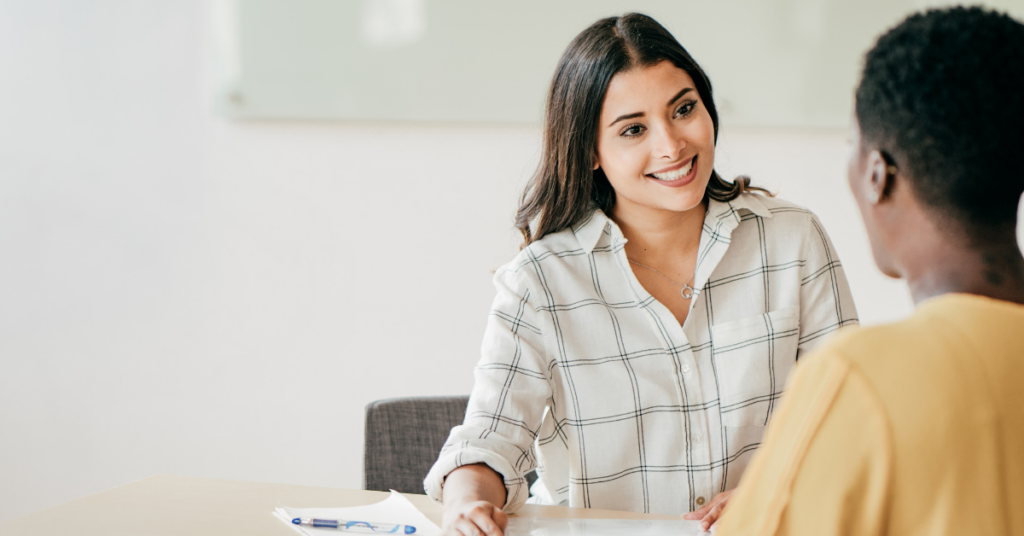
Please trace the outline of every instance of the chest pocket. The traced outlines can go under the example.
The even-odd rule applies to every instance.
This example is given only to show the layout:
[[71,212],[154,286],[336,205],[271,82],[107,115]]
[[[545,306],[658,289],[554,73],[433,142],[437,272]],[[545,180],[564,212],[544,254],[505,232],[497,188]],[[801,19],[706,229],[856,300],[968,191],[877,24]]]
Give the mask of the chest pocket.
[[713,351],[718,377],[722,425],[733,427],[766,425],[771,414],[777,404],[790,371],[795,363],[799,334],[799,307],[792,307],[712,326]]

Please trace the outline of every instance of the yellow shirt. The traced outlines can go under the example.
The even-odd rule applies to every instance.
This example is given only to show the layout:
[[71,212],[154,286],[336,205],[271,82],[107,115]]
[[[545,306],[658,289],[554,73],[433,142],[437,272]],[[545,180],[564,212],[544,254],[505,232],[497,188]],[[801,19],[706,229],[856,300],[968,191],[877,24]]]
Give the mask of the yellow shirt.
[[773,418],[765,440],[717,526],[717,536],[798,534],[803,535],[1024,535],[1024,306],[965,294],[952,294],[929,299],[906,321],[879,327],[843,329],[818,351],[800,361],[778,413]]

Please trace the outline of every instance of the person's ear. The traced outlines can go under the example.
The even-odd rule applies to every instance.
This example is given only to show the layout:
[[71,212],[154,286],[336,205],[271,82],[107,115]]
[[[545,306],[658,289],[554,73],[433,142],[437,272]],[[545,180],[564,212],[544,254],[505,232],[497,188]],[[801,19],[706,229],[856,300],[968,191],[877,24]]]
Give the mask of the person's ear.
[[595,171],[600,168],[600,160],[597,154],[594,154],[592,158],[593,160],[593,170]]
[[898,170],[894,165],[890,164],[890,159],[879,150],[872,150],[868,156],[868,166],[870,182],[867,186],[868,190],[866,198],[871,205],[877,205],[886,200],[887,194],[891,189],[894,180]]

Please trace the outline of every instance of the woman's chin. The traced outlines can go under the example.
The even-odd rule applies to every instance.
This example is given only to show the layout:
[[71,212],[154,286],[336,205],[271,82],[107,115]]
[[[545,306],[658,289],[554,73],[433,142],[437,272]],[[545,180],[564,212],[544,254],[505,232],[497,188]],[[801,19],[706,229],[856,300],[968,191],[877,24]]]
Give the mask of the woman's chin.
[[694,181],[682,188],[667,188],[662,185],[654,183],[652,179],[647,179],[651,182],[641,188],[635,188],[627,192],[616,190],[616,212],[627,211],[631,213],[645,212],[658,213],[670,212],[685,213],[702,207],[707,182],[699,181]]
[[674,203],[667,209],[675,212],[684,213],[699,209],[703,210],[702,200],[703,202],[703,195],[682,203]]
[[703,192],[698,195],[680,196],[672,196],[674,199],[658,198],[646,203],[641,203],[636,206],[635,210],[661,213],[665,212],[684,213],[702,208]]
[[687,212],[701,207],[705,192],[705,188],[697,184],[690,184],[691,187],[675,189],[667,193],[659,192],[660,195],[653,199],[652,206],[665,210],[669,210],[675,212]]

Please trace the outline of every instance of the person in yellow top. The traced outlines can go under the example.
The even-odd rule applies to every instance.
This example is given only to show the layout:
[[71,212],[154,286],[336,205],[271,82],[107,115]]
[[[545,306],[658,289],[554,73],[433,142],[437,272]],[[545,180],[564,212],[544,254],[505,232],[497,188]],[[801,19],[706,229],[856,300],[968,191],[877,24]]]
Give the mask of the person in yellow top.
[[[857,93],[849,183],[865,223],[877,265],[885,274],[906,280],[918,309],[905,321],[879,327],[845,328],[797,365],[790,386],[760,448],[716,527],[716,535],[1024,535],[1024,262],[1015,237],[1018,204],[1024,189],[1024,25],[1008,16],[979,8],[952,8],[912,15],[880,38],[867,56]],[[715,519],[724,501],[716,501],[714,509],[704,520]]]

